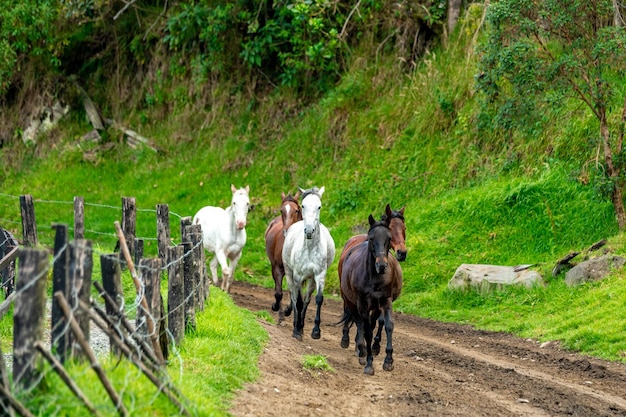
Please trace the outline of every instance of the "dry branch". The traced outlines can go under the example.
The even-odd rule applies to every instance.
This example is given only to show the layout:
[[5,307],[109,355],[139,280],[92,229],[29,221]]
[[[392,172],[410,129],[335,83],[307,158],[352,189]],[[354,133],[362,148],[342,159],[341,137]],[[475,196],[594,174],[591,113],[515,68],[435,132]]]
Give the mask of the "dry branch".
[[115,406],[119,414],[123,416],[127,416],[128,412],[125,407],[116,391],[114,389],[91,348],[85,339],[83,334],[77,322],[74,318],[71,310],[62,292],[57,292],[53,295],[61,308],[78,342],[82,348],[86,357],[88,358],[93,368]]
[[[115,221],[115,225],[120,244],[120,247],[127,263],[128,269],[131,274],[137,293],[137,294],[141,296],[140,303],[147,313],[150,311],[145,297],[141,288],[141,283],[139,279],[126,242],[124,234],[118,221]],[[148,333],[152,342],[153,350],[160,364],[165,363],[160,346],[158,332],[155,331],[155,325],[150,314],[146,314],[146,320],[148,329]]]
[[0,395],[6,399],[15,410],[19,414],[23,417],[34,417],[34,415],[19,401],[12,395],[4,385],[0,384]]
[[99,416],[99,414],[94,406],[71,378],[64,367],[44,346],[40,341],[36,341],[35,347],[51,365],[53,369],[65,383],[72,392],[80,399],[93,415]]

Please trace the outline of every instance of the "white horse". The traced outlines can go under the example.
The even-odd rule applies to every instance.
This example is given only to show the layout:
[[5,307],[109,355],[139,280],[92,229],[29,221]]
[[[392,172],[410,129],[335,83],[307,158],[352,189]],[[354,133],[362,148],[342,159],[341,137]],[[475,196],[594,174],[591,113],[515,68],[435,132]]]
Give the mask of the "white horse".
[[321,198],[324,191],[324,187],[319,188],[315,187],[310,190],[299,189],[303,195],[302,204],[302,215],[303,219],[293,224],[287,231],[282,254],[285,271],[285,275],[291,295],[291,307],[294,313],[294,324],[293,337],[301,341],[306,311],[314,289],[316,290],[316,299],[317,309],[314,327],[310,336],[314,339],[319,339],[321,335],[320,328],[320,314],[323,301],[323,292],[327,270],[333,262],[335,253],[335,244],[327,228],[320,222]]
[[222,272],[222,290],[229,292],[235,269],[242,255],[242,250],[246,242],[247,237],[245,229],[250,204],[249,197],[249,186],[237,189],[231,184],[232,198],[231,204],[226,210],[219,207],[207,206],[200,209],[193,218],[193,224],[200,224],[203,232],[203,245],[206,250],[215,255],[210,262],[210,268],[214,285],[218,285],[217,265],[220,265]]

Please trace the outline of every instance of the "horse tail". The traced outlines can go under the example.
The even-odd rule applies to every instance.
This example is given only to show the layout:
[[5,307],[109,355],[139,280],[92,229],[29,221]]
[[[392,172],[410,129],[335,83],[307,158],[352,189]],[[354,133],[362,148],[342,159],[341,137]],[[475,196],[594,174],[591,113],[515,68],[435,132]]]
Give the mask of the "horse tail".
[[336,326],[347,324],[351,327],[354,322],[354,318],[349,308],[345,306],[344,307],[344,312],[342,317],[339,322],[335,323],[335,327]]

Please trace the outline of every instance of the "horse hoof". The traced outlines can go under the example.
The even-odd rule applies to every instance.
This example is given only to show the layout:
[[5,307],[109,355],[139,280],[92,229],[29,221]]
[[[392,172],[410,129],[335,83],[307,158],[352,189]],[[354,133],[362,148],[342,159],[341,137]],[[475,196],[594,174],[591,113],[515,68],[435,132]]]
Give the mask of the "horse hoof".
[[366,366],[364,369],[364,374],[369,375],[374,375],[374,368],[371,366]]
[[347,339],[342,338],[341,343],[341,347],[344,348],[344,349],[349,347],[349,339],[345,338]]
[[361,365],[365,365],[367,362],[365,357],[359,357],[359,364]]
[[312,339],[320,339],[321,335],[321,331],[320,330],[316,330],[314,329],[311,334]]
[[383,364],[383,370],[388,371],[392,371],[394,369],[394,365],[393,362],[389,362],[385,361]]
[[271,308],[273,312],[279,311],[279,306],[276,304],[272,304]]
[[301,341],[302,341],[303,338],[301,334],[294,334],[293,336],[296,340]]
[[284,310],[284,316],[287,317],[291,315],[292,309],[293,308],[288,308]]
[[372,347],[372,352],[374,356],[375,356],[379,355],[380,351],[380,345],[378,345],[374,344]]

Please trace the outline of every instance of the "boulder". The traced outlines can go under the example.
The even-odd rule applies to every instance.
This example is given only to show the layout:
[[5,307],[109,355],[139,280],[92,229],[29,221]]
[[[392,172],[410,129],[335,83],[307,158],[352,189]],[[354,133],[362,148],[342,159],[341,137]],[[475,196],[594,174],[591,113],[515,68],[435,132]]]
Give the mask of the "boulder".
[[536,271],[527,269],[534,265],[510,266],[504,266],[480,264],[463,264],[457,268],[454,275],[447,285],[450,290],[466,290],[471,288],[475,288],[481,291],[488,291],[501,288],[507,285],[522,285],[530,288],[534,286],[544,286],[543,277]]
[[626,263],[626,258],[612,254],[608,254],[603,256],[587,260],[578,264],[568,271],[566,275],[565,281],[568,286],[576,286],[591,281],[597,281],[602,279],[608,275],[612,270],[623,268]]

